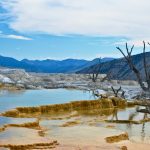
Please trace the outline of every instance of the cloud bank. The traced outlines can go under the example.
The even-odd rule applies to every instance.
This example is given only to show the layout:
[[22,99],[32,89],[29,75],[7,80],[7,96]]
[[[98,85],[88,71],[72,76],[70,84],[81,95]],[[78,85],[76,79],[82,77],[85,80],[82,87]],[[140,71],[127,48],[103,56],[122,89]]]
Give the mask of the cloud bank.
[[128,37],[132,39],[141,39],[146,38],[147,40],[150,36],[150,10],[149,12],[150,0],[3,0],[0,4],[7,12],[7,16],[11,16],[11,20],[8,23],[11,28],[19,32],[26,33],[24,32],[39,33],[43,33],[55,35],[64,35],[75,34],[91,36],[121,36]]

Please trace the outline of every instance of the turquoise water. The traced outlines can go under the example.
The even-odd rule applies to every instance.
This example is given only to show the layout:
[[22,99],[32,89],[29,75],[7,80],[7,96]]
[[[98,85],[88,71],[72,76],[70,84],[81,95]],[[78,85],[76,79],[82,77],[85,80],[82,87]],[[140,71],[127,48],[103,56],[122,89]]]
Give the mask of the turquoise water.
[[28,122],[33,122],[37,120],[34,118],[16,118],[6,117],[0,116],[0,127],[4,126],[2,125],[11,124],[22,124]]
[[[0,91],[0,112],[2,112],[15,108],[19,106],[35,106],[53,104],[64,103],[77,100],[87,100],[94,99],[94,98],[90,92],[86,92],[77,90],[57,89],[48,89],[46,90],[37,90],[15,91],[11,92],[5,91]],[[129,132],[128,133],[131,141],[136,142],[150,143],[150,124],[149,122],[141,124],[117,124],[101,122],[97,122],[95,126],[96,127],[104,127],[108,125],[108,124],[113,125],[114,125],[116,130],[123,131]],[[128,120],[130,116],[130,115],[135,114],[133,120],[139,120],[143,119],[144,115],[143,113],[138,113],[136,112],[136,108],[128,108],[124,110],[119,110],[114,114],[109,116],[108,119],[115,119],[116,115],[118,119],[123,120]],[[45,119],[40,122],[42,127],[43,126],[53,131],[52,133],[53,133],[57,134],[59,131],[61,134],[64,129],[58,126],[67,120],[47,120]],[[22,123],[35,121],[35,118],[20,118],[2,117],[1,115],[0,120],[0,127],[1,127],[6,124],[12,124],[10,123],[18,124]],[[2,132],[0,134],[0,139],[2,139],[6,136],[7,137],[9,137],[8,133]],[[10,133],[12,137],[14,136],[14,132]],[[90,120],[93,119],[94,121],[94,115],[93,118],[91,116]],[[53,135],[51,134],[47,134],[51,137]],[[84,122],[85,120],[85,115],[83,118]],[[110,131],[107,128],[108,132]],[[150,117],[149,114],[148,117]]]
[[9,110],[15,108],[19,106],[37,106],[42,105],[55,104],[64,103],[77,100],[87,100],[94,99],[94,98],[91,93],[83,91],[77,90],[58,89],[46,89],[42,90],[35,90],[17,91],[10,92],[6,91],[0,91],[0,112],[5,112],[3,111]]
[[[77,100],[87,100],[94,99],[94,98],[91,93],[83,91],[77,90],[58,89],[45,89],[41,90],[35,90],[17,91],[11,91],[13,92],[7,91],[0,91],[0,112],[4,112],[11,109],[15,108],[19,106],[38,106],[42,105],[55,104],[64,103]],[[32,121],[30,119],[20,118],[2,117],[0,117],[0,126],[3,126],[4,124],[17,123],[15,124],[20,123],[28,122]]]
[[[117,123],[119,124],[114,124],[116,129],[123,131],[129,132],[128,133],[131,141],[138,142],[149,143],[150,145],[150,122],[144,122],[146,123],[138,124],[125,124]],[[132,114],[133,116],[134,114],[133,120],[137,120],[136,121],[144,119],[144,116],[147,115],[147,118],[150,118],[150,114],[138,113],[136,110],[136,108],[127,108],[127,109],[119,111],[116,113],[118,120],[128,120]],[[110,119],[114,119],[115,121],[115,117],[111,116],[107,118]]]

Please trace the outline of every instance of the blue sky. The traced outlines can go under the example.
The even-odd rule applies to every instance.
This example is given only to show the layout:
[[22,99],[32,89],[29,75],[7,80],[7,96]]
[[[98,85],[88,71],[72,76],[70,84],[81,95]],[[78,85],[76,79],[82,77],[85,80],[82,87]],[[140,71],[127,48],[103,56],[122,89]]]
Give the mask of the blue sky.
[[150,3],[148,0],[144,0],[144,4],[142,0],[126,0],[126,5],[122,2],[125,0],[81,0],[32,0],[0,0],[0,55],[8,56],[20,59],[26,58],[31,59],[64,59],[68,58],[87,59],[93,59],[97,57],[121,57],[121,54],[116,50],[116,46],[124,47],[125,42],[129,42],[129,45],[135,44],[136,47],[134,53],[139,53],[142,46],[142,40],[149,41],[150,30],[149,29],[150,21],[149,17],[150,13],[148,5]]

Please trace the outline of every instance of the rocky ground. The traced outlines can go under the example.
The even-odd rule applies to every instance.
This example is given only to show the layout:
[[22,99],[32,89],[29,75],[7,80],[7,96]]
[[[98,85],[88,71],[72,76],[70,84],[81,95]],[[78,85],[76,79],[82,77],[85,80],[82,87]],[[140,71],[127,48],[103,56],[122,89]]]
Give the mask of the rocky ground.
[[0,87],[4,89],[11,89],[9,90],[16,89],[38,89],[45,88],[49,89],[54,88],[72,88],[84,90],[91,90],[100,89],[106,91],[103,93],[110,91],[111,91],[111,85],[115,88],[122,86],[122,88],[125,92],[126,97],[129,99],[135,96],[140,92],[140,88],[137,82],[136,81],[132,81],[126,80],[128,81],[122,81],[112,80],[110,81],[106,80],[103,82],[100,81],[107,75],[101,74],[101,76],[100,74],[96,83],[93,83],[91,79],[89,74],[53,74],[33,73],[28,73],[21,69],[16,69],[0,68]]
[[[119,128],[118,119],[114,121],[110,120],[110,118],[117,118],[121,116],[121,128],[125,123],[125,128],[130,123],[134,124],[139,125],[138,131],[142,130],[140,124],[149,122],[149,119],[137,120],[126,120],[125,116],[130,117],[130,108],[123,109],[122,104],[126,104],[126,101],[118,99],[115,102],[113,95],[111,87],[112,85],[116,90],[121,86],[123,91],[125,91],[125,96],[127,99],[131,99],[138,95],[141,91],[140,87],[136,81],[122,81],[112,80],[110,81],[106,80],[102,82],[100,81],[107,75],[100,75],[96,83],[93,83],[88,74],[58,74],[28,73],[23,70],[17,69],[0,68],[0,88],[8,90],[34,89],[51,88],[72,88],[82,90],[98,90],[99,94],[108,95],[110,96],[110,99],[106,98],[108,102],[104,101],[95,100],[89,101],[78,101],[70,103],[57,105],[52,105],[33,107],[21,107],[8,111],[1,115],[1,117],[22,118],[28,118],[36,119],[32,122],[25,122],[16,124],[12,123],[10,124],[6,124],[0,128],[1,135],[0,148],[13,149],[46,149],[69,150],[89,150],[104,149],[125,150],[129,149],[132,150],[136,149],[138,150],[142,149],[149,150],[149,144],[142,143],[133,141],[134,137],[121,130],[126,131],[126,129]],[[56,111],[60,110],[61,114],[66,108],[69,109],[69,116],[64,113],[64,117],[62,114],[55,117]],[[88,107],[88,114],[86,109],[77,110],[75,109],[79,108],[84,106]],[[105,108],[104,109],[104,104],[109,108],[107,112]],[[97,112],[93,107],[95,106],[99,110],[101,110]],[[115,110],[117,105],[118,111]],[[132,127],[132,131],[133,129],[136,127]],[[131,103],[133,102],[129,102],[127,104]],[[90,107],[92,108],[90,112]],[[136,108],[133,109],[137,110]]]

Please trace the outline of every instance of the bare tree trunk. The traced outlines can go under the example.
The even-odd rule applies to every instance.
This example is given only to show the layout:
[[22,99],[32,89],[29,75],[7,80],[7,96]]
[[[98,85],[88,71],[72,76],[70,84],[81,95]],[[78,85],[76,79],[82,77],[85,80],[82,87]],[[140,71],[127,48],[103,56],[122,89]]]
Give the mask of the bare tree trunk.
[[94,83],[95,81],[96,83],[99,73],[100,73],[101,65],[101,58],[99,58],[99,63],[97,65],[93,65],[92,72],[92,76],[90,73],[90,77]]
[[[121,85],[118,89],[114,89],[114,87],[112,85],[111,88],[115,96],[116,97],[120,97],[125,99],[125,91],[123,91]],[[119,92],[121,92],[120,96],[119,93]]]
[[[137,80],[143,90],[146,91],[150,92],[150,72],[147,71],[148,69],[146,61],[145,47],[145,43],[143,40],[143,46],[144,44],[143,51],[143,62],[145,74],[145,78],[146,78],[143,82],[142,77],[142,76],[140,72],[136,67],[133,62],[132,58],[132,54],[131,56],[134,46],[134,44],[131,48],[129,52],[128,44],[126,42],[126,46],[127,56],[125,54],[122,49],[121,49],[118,47],[116,47],[122,54],[127,62],[130,68],[134,73],[137,78]],[[146,81],[147,85],[148,86],[145,86],[144,81]]]

